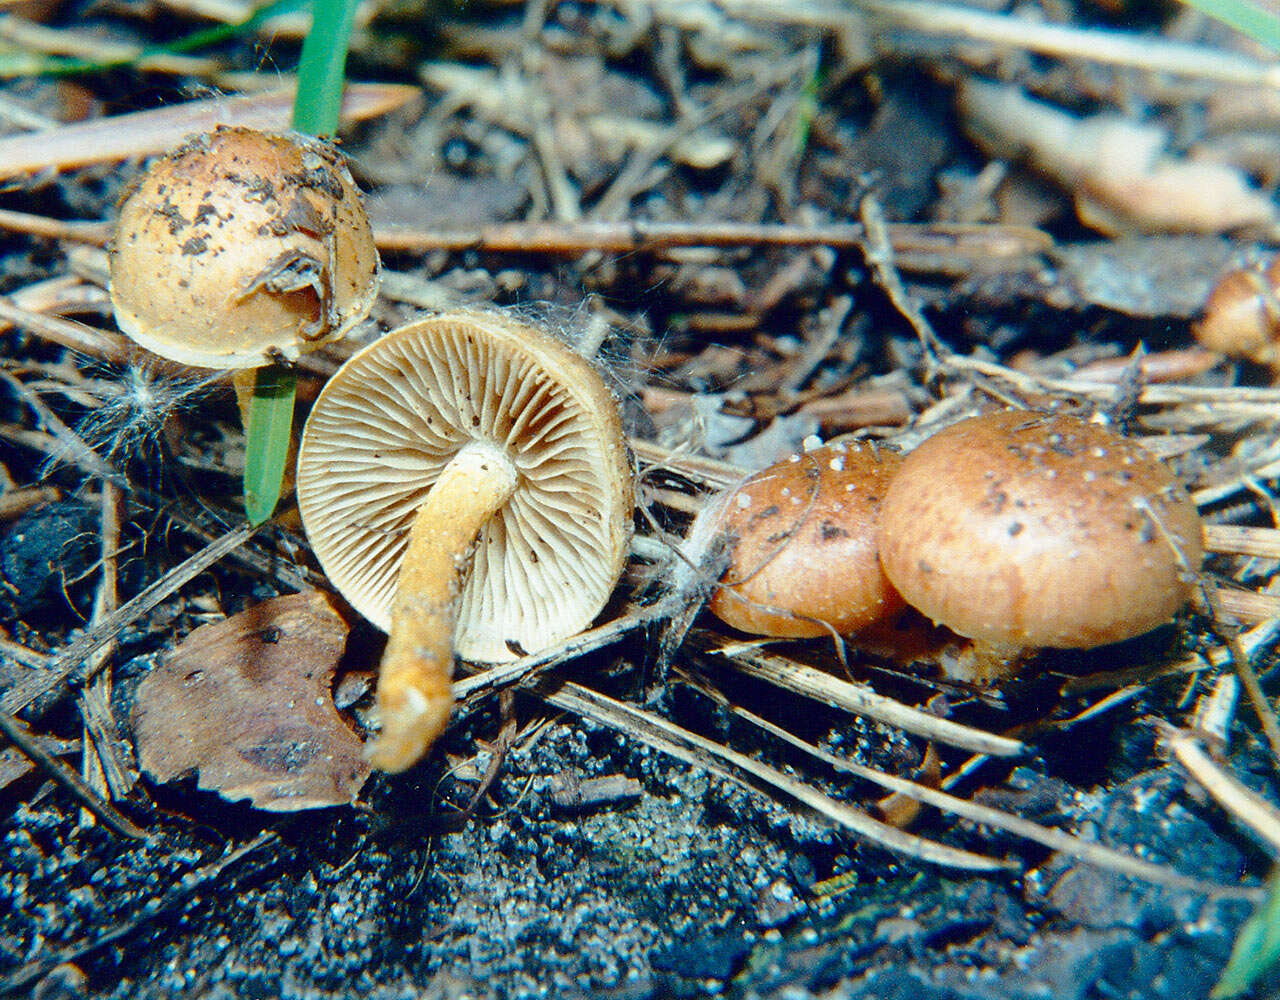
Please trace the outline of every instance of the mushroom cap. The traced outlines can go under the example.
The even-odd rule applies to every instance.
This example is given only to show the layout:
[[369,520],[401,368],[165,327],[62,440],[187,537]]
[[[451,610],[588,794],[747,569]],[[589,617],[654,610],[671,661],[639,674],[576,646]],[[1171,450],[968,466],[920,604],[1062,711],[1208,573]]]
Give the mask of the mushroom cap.
[[852,632],[897,612],[904,604],[882,571],[878,558],[878,508],[901,456],[868,443],[839,443],[819,448],[761,470],[721,496],[709,514],[733,547],[731,563],[721,585],[708,601],[708,609],[730,625],[745,632],[786,637],[805,637]]
[[338,151],[325,142],[297,134],[271,134],[235,126],[198,136],[156,161],[122,202],[110,253],[111,293],[117,324],[143,348],[180,363],[219,370],[264,366],[278,354],[291,360],[318,343],[340,337],[367,315],[376,296],[379,260],[361,197]]
[[1207,349],[1234,357],[1244,357],[1261,364],[1276,366],[1280,363],[1280,298],[1276,297],[1280,283],[1280,258],[1276,258],[1265,272],[1249,269],[1235,269],[1224,274],[1212,289],[1194,331],[1197,341]]
[[907,602],[938,623],[977,641],[1026,647],[1090,648],[1143,634],[1171,618],[1188,599],[1203,556],[1201,522],[1194,504],[1166,467],[1139,445],[1074,417],[1005,410],[963,420],[931,437],[905,458],[881,506],[881,561],[888,576]]
[[455,649],[464,658],[492,663],[544,648],[578,632],[593,620],[611,595],[627,555],[635,500],[631,467],[615,399],[591,365],[561,342],[532,327],[493,313],[455,312],[418,320],[392,331],[355,354],[328,382],[308,417],[299,453],[297,494],[305,530],[324,572],[353,607],[383,631],[389,631],[391,606],[414,515],[449,459],[469,441],[486,441],[504,450],[517,469],[519,483],[510,499],[481,530],[458,604]]

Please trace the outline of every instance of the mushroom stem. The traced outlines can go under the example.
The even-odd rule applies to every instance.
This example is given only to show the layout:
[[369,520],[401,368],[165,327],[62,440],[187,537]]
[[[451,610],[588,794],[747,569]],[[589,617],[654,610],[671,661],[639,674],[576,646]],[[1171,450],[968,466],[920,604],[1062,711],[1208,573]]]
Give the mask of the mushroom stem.
[[382,731],[366,748],[366,757],[377,769],[400,772],[415,764],[446,727],[452,705],[453,644],[457,602],[472,547],[485,524],[510,499],[519,481],[519,472],[502,449],[488,442],[471,442],[454,455],[435,482],[413,520],[392,606],[389,638],[380,667],[377,695]]
[[242,421],[242,427],[247,427],[249,418],[249,410],[256,380],[256,369],[238,369],[232,372],[231,380]]

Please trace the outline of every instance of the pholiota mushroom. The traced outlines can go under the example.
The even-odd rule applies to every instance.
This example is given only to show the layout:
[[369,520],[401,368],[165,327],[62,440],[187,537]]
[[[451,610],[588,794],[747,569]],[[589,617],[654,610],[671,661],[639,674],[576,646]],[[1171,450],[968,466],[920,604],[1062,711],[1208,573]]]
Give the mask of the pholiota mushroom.
[[700,514],[691,537],[706,535],[709,523],[731,547],[729,568],[707,604],[708,609],[732,627],[750,633],[795,638],[852,633],[895,614],[904,604],[880,568],[878,557],[878,507],[901,456],[869,443],[853,442],[823,446],[763,469],[716,497]]
[[297,133],[273,134],[237,126],[198,136],[155,162],[122,203],[110,253],[111,298],[119,327],[146,350],[184,364],[231,372],[246,431],[245,505],[251,523],[266,521],[276,505],[289,461],[295,379],[282,365],[325,342],[342,336],[369,313],[378,292],[379,259],[359,193],[339,153],[329,144]]
[[110,290],[117,323],[138,344],[156,354],[187,365],[215,369],[246,369],[281,360],[296,360],[301,352],[343,335],[368,314],[377,293],[378,257],[359,193],[340,155],[328,143],[298,134],[273,134],[240,127],[227,127],[196,137],[156,161],[122,202],[110,252]]
[[971,680],[989,680],[1015,668],[1024,650],[1044,647],[1086,649],[1138,636],[1169,620],[1190,598],[1203,555],[1201,522],[1194,504],[1166,467],[1137,444],[1098,426],[1069,416],[1004,411],[965,419],[932,436],[906,457],[889,486],[882,505],[880,556],[884,571],[908,603],[939,624],[973,640],[986,653],[976,658]]
[[1233,357],[1245,358],[1280,371],[1280,259],[1276,258],[1265,270],[1249,268],[1235,269],[1224,274],[1211,291],[1194,331],[1197,341],[1210,350]]
[[459,312],[426,318],[392,331],[354,355],[327,383],[308,418],[299,455],[297,490],[304,528],[326,575],[354,608],[389,635],[379,674],[377,699],[382,729],[366,751],[376,768],[399,772],[419,760],[448,723],[454,653],[471,660],[500,661],[547,647],[585,628],[611,595],[627,555],[634,501],[631,468],[615,399],[590,364],[548,333],[498,314]]

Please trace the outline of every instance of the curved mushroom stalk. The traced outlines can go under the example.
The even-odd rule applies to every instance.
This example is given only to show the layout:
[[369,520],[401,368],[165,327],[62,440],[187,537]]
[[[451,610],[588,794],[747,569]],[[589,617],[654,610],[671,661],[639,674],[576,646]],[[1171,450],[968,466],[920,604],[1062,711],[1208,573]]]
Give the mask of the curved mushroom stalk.
[[519,473],[502,449],[485,442],[471,442],[458,452],[444,469],[414,518],[391,609],[391,630],[380,668],[377,697],[382,729],[380,735],[366,747],[366,757],[376,768],[393,773],[405,770],[421,758],[446,727],[453,702],[451,688],[456,608],[470,553],[484,524],[511,498],[519,482]]

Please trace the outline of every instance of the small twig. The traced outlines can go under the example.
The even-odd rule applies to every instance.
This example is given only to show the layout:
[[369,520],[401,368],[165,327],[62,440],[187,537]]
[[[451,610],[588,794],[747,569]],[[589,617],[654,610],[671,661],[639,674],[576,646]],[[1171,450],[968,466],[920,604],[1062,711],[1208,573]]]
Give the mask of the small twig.
[[632,451],[642,464],[642,474],[664,469],[676,472],[709,489],[717,490],[737,482],[749,474],[751,470],[689,451],[665,446],[655,442],[632,437],[628,442]]
[[20,329],[84,355],[119,365],[126,365],[142,355],[142,351],[121,335],[63,318],[43,315],[21,307],[8,298],[0,296],[0,319]]
[[662,617],[663,609],[655,606],[630,608],[617,619],[584,631],[536,654],[527,655],[516,660],[491,667],[454,682],[453,691],[455,699],[460,702],[477,697],[492,690],[499,690],[530,680],[537,673],[611,644],[633,631],[644,627]]
[[1205,550],[1214,552],[1273,559],[1280,559],[1280,529],[1220,524],[1206,524],[1203,533]]
[[1132,684],[1111,692],[1092,705],[1069,717],[1061,720],[1047,720],[1047,725],[1031,727],[1037,731],[1066,732],[1082,724],[1095,719],[1133,700],[1146,690],[1147,684]]
[[1216,747],[1225,748],[1228,742],[1230,727],[1234,719],[1239,696],[1240,682],[1234,674],[1223,674],[1217,678],[1209,692],[1201,696],[1197,704],[1190,728],[1196,735],[1208,740]]
[[[629,221],[585,221],[569,224],[549,222],[501,223],[467,229],[415,229],[400,227],[375,230],[375,240],[380,250],[423,254],[435,250],[575,256],[594,250],[616,253],[654,253],[691,247],[828,246],[838,249],[859,249],[866,238],[864,226],[851,223],[812,225],[722,222],[700,223]],[[885,226],[886,235],[896,253],[963,255],[982,256],[988,263],[1004,259],[1022,261],[1050,250],[1053,241],[1042,231],[1026,227],[896,223]]]
[[[1232,52],[1130,32],[1093,28],[1082,28],[993,13],[958,4],[930,2],[926,0],[855,0],[854,5],[900,28],[904,28],[930,36],[984,42],[1066,59],[1076,59],[1221,82],[1280,87],[1280,71],[1275,64]],[[729,8],[775,6],[764,0],[728,0]]]
[[248,540],[257,530],[253,527],[244,525],[230,531],[174,568],[122,606],[100,625],[89,630],[55,658],[46,669],[24,678],[0,695],[0,711],[18,712],[65,681],[81,683],[91,675],[89,669],[81,665],[92,652],[118,635],[120,631],[160,604],[181,587]]
[[1213,586],[1214,596],[1217,603],[1217,613],[1228,616],[1242,623],[1256,623],[1280,617],[1280,594],[1271,594],[1248,590]]
[[851,682],[781,656],[760,651],[751,645],[716,647],[701,636],[697,646],[703,653],[720,655],[733,669],[797,694],[900,728],[923,738],[993,756],[1014,757],[1026,754],[1027,746],[1018,740],[991,734],[917,709],[875,692],[869,686]]
[[[1273,62],[1219,49],[1156,37],[1148,33],[1128,32],[1098,28],[1083,28],[985,11],[968,5],[917,0],[855,0],[851,3],[820,1],[780,5],[776,0],[718,0],[718,6],[731,16],[831,30],[866,30],[857,20],[862,12],[875,16],[882,24],[932,37],[984,43],[1065,59],[1079,60],[1218,82],[1280,87],[1280,71]],[[678,20],[690,5],[677,0],[647,0],[661,20]]]
[[498,695],[500,715],[502,722],[497,738],[488,745],[489,761],[483,774],[470,800],[461,812],[461,818],[464,822],[472,816],[475,810],[499,776],[512,746],[516,739],[518,728],[514,710],[514,699],[512,689],[503,689]]
[[[1115,381],[1096,381],[1079,378],[1050,378],[1015,370],[997,363],[953,353],[947,359],[947,366],[953,370],[972,372],[1008,382],[1019,392],[1028,395],[1057,394],[1104,401],[1114,398]],[[1200,403],[1219,406],[1230,404],[1256,409],[1256,419],[1262,420],[1264,415],[1274,422],[1276,406],[1280,404],[1280,389],[1245,386],[1214,387],[1159,384],[1148,384],[1139,392],[1138,402],[1144,405],[1193,404]]]
[[148,835],[120,813],[84,782],[77,772],[50,754],[7,712],[0,710],[0,731],[29,758],[43,768],[50,777],[69,791],[88,809],[108,827],[124,837],[146,840]]
[[951,356],[951,350],[937,335],[921,310],[919,304],[903,285],[895,263],[894,247],[877,198],[869,193],[859,201],[859,212],[866,234],[864,253],[878,283],[893,305],[911,326],[920,342],[929,368],[927,375],[930,380],[941,359]]
[[624,799],[633,799],[642,795],[643,787],[638,780],[624,775],[614,774],[588,778],[581,777],[576,770],[566,769],[551,776],[549,783],[549,796],[555,805],[566,810],[579,811]]
[[0,229],[61,241],[84,243],[104,248],[110,237],[111,227],[109,223],[93,221],[69,221],[8,209],[0,209]]
[[1236,493],[1253,487],[1257,481],[1280,477],[1280,460],[1267,461],[1256,467],[1243,472],[1227,482],[1206,487],[1193,491],[1191,495],[1194,502],[1202,508],[1212,505]]
[[168,73],[205,78],[215,75],[223,68],[219,60],[167,52],[150,51],[140,44],[112,41],[95,32],[91,34],[63,27],[56,28],[37,23],[11,14],[0,15],[0,40],[19,51],[101,62],[130,63],[139,71]]
[[1217,765],[1204,749],[1194,732],[1161,724],[1159,728],[1170,751],[1193,779],[1229,814],[1246,826],[1274,851],[1280,853],[1280,809],[1244,785],[1232,775]]
[[[134,159],[166,151],[193,133],[210,131],[220,124],[279,130],[287,128],[295,90],[290,87],[254,94],[214,98],[66,125],[39,133],[24,133],[0,138],[0,179],[19,177],[52,168],[64,170],[117,160]],[[344,124],[384,114],[419,95],[419,88],[405,85],[348,83],[343,92],[342,117]]]
[[1202,574],[1200,590],[1201,597],[1229,651],[1234,668],[1250,700],[1271,749],[1273,765],[1280,770],[1280,724],[1262,688],[1248,651],[1242,643],[1238,627],[1224,620],[1213,588],[1206,583]]
[[[78,703],[83,722],[82,743],[82,774],[86,782],[101,794],[117,799],[127,793],[129,787],[125,768],[119,757],[119,738],[111,711],[112,676],[107,667],[117,645],[113,638],[87,658],[87,670],[96,675],[84,688]],[[123,499],[118,488],[103,482],[101,501],[101,527],[100,550],[101,576],[95,597],[91,624],[97,626],[118,610],[119,604],[117,555],[120,547]],[[88,817],[82,815],[82,822],[87,823]]]
[[[577,190],[570,179],[558,147],[556,133],[552,123],[550,103],[544,89],[524,85],[528,100],[522,110],[529,124],[528,134],[547,189],[547,193],[555,218],[563,222],[573,222],[581,218],[582,212]],[[521,59],[523,71],[531,75],[536,74],[538,65],[545,57],[539,38],[547,12],[548,0],[529,0],[525,7],[523,28],[524,42]]]

